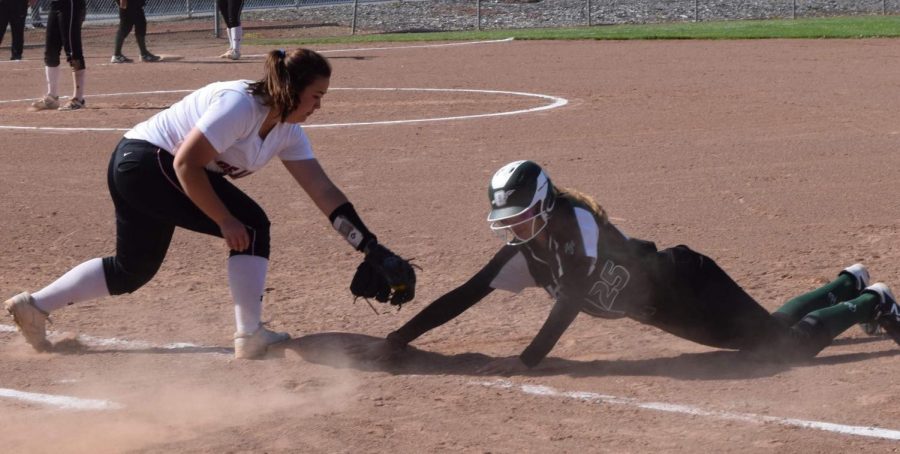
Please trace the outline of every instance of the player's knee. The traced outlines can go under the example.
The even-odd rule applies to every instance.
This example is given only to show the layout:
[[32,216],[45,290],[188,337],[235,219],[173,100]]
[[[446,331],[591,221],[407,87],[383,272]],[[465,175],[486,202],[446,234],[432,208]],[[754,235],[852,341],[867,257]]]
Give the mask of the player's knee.
[[785,354],[792,357],[788,359],[801,360],[813,358],[826,347],[831,344],[833,337],[825,324],[815,316],[808,315],[802,319],[790,328],[790,337],[793,343],[790,347],[783,350]]
[[270,229],[271,225],[267,218],[263,218],[260,222],[247,226],[248,232],[250,235],[250,246],[247,250],[242,252],[243,254],[258,256],[265,258],[269,258],[270,252],[270,244],[271,240],[270,233]]
[[786,329],[790,329],[790,327],[796,322],[795,318],[794,321],[788,314],[781,312],[776,311],[771,314],[774,320],[781,326]]
[[60,66],[60,58],[58,54],[56,55],[45,55],[44,60],[45,66],[50,67],[56,67]]
[[71,59],[70,58],[69,63],[73,71],[85,70],[84,69],[86,68],[85,62],[83,58],[79,58],[81,59]]
[[111,295],[116,295],[134,292],[150,281],[159,269],[161,262],[149,261],[142,262],[135,264],[126,263],[118,257],[107,257],[103,259],[104,270],[108,289]]

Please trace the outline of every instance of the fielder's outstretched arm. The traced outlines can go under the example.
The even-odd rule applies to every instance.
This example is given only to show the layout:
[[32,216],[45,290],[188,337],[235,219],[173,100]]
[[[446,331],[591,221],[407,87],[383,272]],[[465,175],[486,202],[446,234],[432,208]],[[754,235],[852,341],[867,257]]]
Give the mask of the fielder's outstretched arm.
[[342,191],[332,182],[316,159],[294,161],[281,161],[288,171],[316,205],[322,213],[328,216],[339,206],[348,203],[348,199]]
[[289,172],[324,215],[328,216],[334,228],[356,249],[363,252],[370,242],[377,242],[377,238],[365,225],[360,218],[344,193],[332,182],[316,159],[294,161],[282,161]]

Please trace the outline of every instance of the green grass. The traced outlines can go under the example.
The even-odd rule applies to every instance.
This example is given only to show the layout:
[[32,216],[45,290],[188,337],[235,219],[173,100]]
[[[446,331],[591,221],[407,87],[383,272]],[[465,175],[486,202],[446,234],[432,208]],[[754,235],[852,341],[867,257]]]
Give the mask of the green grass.
[[375,34],[322,38],[298,39],[254,39],[250,33],[246,38],[248,43],[263,45],[292,45],[420,41],[454,41],[499,39],[511,37],[524,40],[627,40],[668,39],[799,39],[900,37],[900,16],[854,16],[846,17],[815,18],[794,20],[753,20],[632,25],[619,25],[564,28],[487,30],[479,31]]

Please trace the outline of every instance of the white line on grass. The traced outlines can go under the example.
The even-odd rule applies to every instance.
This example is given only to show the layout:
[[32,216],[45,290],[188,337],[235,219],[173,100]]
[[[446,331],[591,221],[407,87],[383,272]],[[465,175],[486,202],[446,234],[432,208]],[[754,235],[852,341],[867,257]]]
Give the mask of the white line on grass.
[[891,440],[900,440],[900,431],[875,427],[855,426],[792,418],[786,418],[748,413],[739,413],[711,410],[685,405],[656,402],[643,402],[636,399],[619,397],[590,392],[574,391],[560,391],[548,386],[538,385],[518,385],[507,380],[497,380],[493,381],[477,381],[469,383],[492,388],[513,389],[532,395],[570,398],[595,403],[602,403],[627,406],[665,412],[709,417],[718,419],[740,421],[754,423],[771,423],[789,426],[813,429],[842,434],[886,439]]
[[10,398],[27,402],[51,406],[65,410],[112,410],[124,408],[123,405],[110,401],[104,400],[86,399],[68,396],[36,393],[27,392],[4,388],[0,388],[0,397]]
[[[511,111],[480,114],[412,119],[328,124],[304,124],[303,129],[380,125],[390,125],[429,122],[451,121],[524,114],[548,110],[568,105],[568,99],[549,95],[522,92],[495,90],[467,89],[437,88],[332,88],[331,90],[390,91],[399,92],[419,91],[424,92],[441,92],[504,95],[537,98],[548,101],[548,104],[536,107]],[[0,129],[34,131],[81,131],[104,132],[121,132],[130,130],[130,128],[63,127],[45,126],[22,126],[0,125]],[[193,90],[162,90],[149,92],[117,93],[92,95],[92,97],[107,97],[132,95],[188,92]],[[29,100],[0,100],[0,103],[19,102],[24,102]]]

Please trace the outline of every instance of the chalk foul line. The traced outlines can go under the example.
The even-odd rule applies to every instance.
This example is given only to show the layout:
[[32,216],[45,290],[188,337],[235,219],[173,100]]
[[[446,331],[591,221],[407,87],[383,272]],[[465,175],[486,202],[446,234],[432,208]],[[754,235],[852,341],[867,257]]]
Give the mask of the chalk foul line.
[[[112,347],[124,350],[149,350],[153,349],[168,350],[182,350],[203,349],[205,352],[219,354],[231,354],[231,350],[226,348],[221,348],[199,345],[191,343],[181,342],[162,344],[155,344],[144,341],[134,341],[115,338],[101,338],[83,334],[79,334],[74,338],[83,344],[92,347],[103,347],[108,348]],[[9,325],[0,325],[0,333],[5,332],[17,332],[16,327]],[[63,333],[52,331],[47,332],[48,338],[60,337],[64,337]]]
[[27,392],[4,388],[0,388],[0,397],[10,398],[31,403],[35,403],[54,407],[65,410],[113,410],[125,408],[124,406],[118,403],[106,400],[80,398],[68,396],[37,393]]
[[[68,396],[34,393],[5,388],[0,388],[0,398],[7,398],[55,407],[64,410],[114,410],[124,408],[121,404],[106,400],[86,399]],[[231,355],[231,350],[224,348],[219,349],[181,342],[164,344],[155,344],[143,341],[132,341],[115,338],[103,338],[80,334],[75,338],[83,344],[94,347],[113,347],[125,350],[138,350],[159,349],[166,350],[193,349],[202,349],[215,354]],[[0,325],[0,332],[16,332],[16,327],[8,325]],[[58,337],[61,333],[49,332],[47,337]]]
[[812,429],[848,435],[878,438],[892,440],[900,440],[900,431],[875,427],[855,426],[825,422],[746,413],[737,413],[713,410],[708,410],[693,406],[658,402],[645,402],[631,398],[627,398],[582,391],[560,391],[548,386],[538,385],[516,384],[508,380],[497,380],[493,381],[475,381],[468,384],[495,388],[516,390],[531,395],[551,397],[560,397],[600,404],[601,403],[626,406],[650,410],[727,420],[755,423],[770,423],[779,425]]

